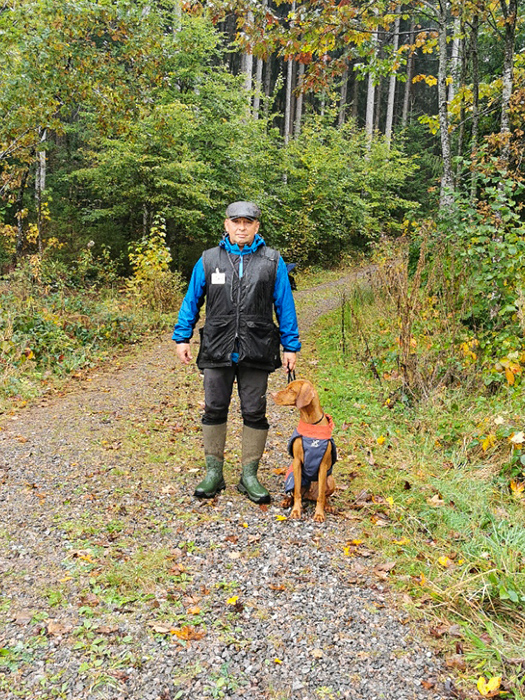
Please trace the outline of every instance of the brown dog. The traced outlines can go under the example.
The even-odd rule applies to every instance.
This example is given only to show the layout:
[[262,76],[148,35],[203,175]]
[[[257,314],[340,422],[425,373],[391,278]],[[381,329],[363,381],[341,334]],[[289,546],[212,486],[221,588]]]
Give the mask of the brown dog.
[[293,474],[293,492],[283,504],[284,508],[294,504],[289,517],[300,520],[302,513],[302,499],[317,501],[314,520],[318,522],[325,522],[325,512],[332,512],[328,505],[328,498],[335,490],[335,482],[329,471],[337,458],[335,444],[331,438],[333,423],[330,416],[326,415],[321,408],[317,392],[312,384],[305,380],[294,380],[284,389],[271,395],[278,405],[295,406],[300,410],[300,422],[289,443],[289,450],[293,458],[292,467],[287,476],[287,485],[292,481],[289,477]]

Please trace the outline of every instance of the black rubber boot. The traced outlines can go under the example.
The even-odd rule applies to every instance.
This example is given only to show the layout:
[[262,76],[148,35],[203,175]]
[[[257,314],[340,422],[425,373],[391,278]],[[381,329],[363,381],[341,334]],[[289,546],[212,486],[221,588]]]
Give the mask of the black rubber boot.
[[223,476],[224,452],[224,448],[226,436],[226,423],[216,425],[203,425],[203,430],[204,446],[207,472],[205,477],[198,485],[195,490],[194,495],[199,498],[213,498],[217,493],[225,488],[225,484]]
[[265,504],[271,502],[271,498],[269,493],[265,487],[261,485],[257,478],[257,474],[260,460],[264,451],[268,430],[259,430],[244,426],[243,431],[242,460],[242,475],[239,483],[237,487],[240,492],[248,496],[249,499],[258,504]]

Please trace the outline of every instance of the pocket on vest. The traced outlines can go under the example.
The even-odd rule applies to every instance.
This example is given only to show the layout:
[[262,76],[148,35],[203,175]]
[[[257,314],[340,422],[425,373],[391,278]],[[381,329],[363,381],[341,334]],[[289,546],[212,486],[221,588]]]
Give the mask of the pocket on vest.
[[280,335],[279,330],[275,324],[271,321],[251,320],[246,320],[244,323],[246,331],[239,334],[241,338],[247,337],[247,345],[244,349],[243,356],[248,361],[279,366],[280,364]]
[[201,362],[210,363],[229,363],[234,346],[235,336],[235,319],[227,316],[206,319],[204,326],[200,330],[200,349],[197,364]]

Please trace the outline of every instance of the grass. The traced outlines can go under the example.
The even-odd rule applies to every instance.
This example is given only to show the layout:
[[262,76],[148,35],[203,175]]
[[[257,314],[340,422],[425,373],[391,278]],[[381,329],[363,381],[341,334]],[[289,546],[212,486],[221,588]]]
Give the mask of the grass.
[[[525,580],[525,500],[519,486],[524,482],[520,432],[523,428],[523,389],[515,385],[491,394],[473,383],[443,386],[419,402],[404,394],[396,366],[396,312],[386,301],[364,289],[353,295],[351,321],[343,325],[341,310],[323,318],[304,353],[317,358],[311,370],[321,390],[323,407],[334,416],[341,459],[338,469],[341,479],[353,477],[350,490],[338,497],[343,507],[361,507],[365,543],[397,563],[390,577],[399,589],[410,596],[415,608],[431,627],[460,624],[467,668],[462,677],[466,689],[471,691],[479,675],[502,676],[505,690],[514,698],[525,698],[523,671]],[[458,640],[444,633],[439,643],[446,653],[453,652]]]

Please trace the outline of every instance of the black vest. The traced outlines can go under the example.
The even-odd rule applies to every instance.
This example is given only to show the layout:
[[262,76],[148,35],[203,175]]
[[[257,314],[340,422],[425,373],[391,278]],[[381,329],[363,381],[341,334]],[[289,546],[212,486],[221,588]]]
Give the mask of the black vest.
[[281,366],[279,330],[273,320],[273,295],[279,257],[278,252],[263,245],[253,253],[243,256],[243,275],[239,280],[239,256],[230,254],[220,246],[204,251],[203,261],[206,283],[206,318],[204,326],[200,331],[201,341],[197,364],[200,369],[232,365],[231,353],[238,352],[238,363],[271,371]]

